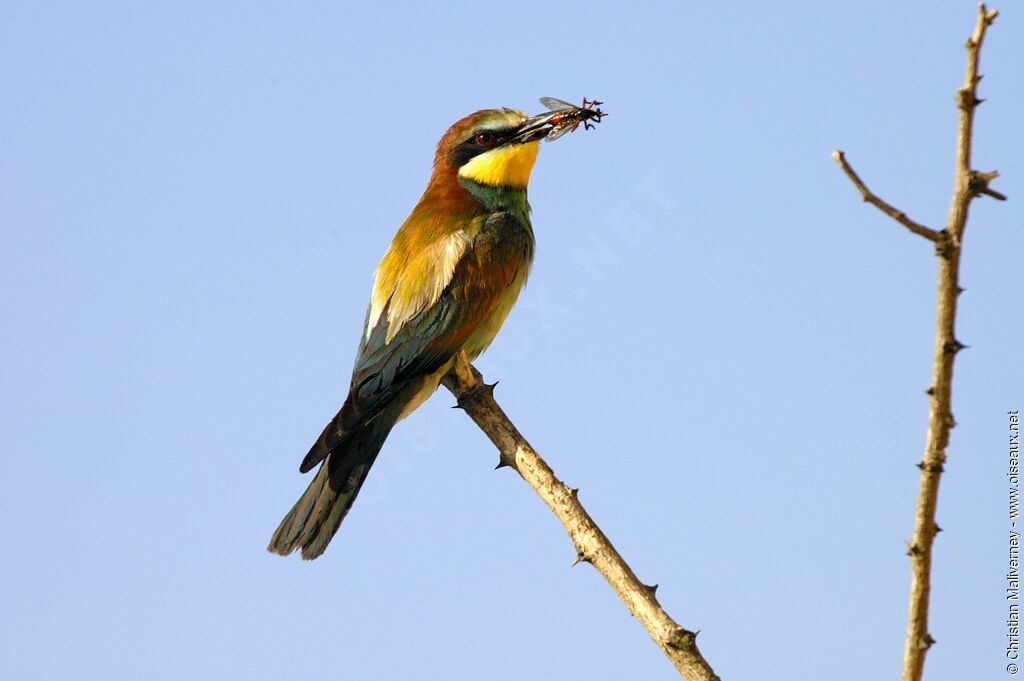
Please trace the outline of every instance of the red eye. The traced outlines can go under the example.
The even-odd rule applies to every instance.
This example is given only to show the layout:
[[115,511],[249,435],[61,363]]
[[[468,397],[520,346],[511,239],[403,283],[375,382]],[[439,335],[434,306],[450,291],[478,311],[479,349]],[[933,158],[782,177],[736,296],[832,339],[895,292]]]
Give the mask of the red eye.
[[475,140],[476,144],[482,147],[489,147],[494,143],[495,139],[493,133],[489,132],[481,132],[476,135]]

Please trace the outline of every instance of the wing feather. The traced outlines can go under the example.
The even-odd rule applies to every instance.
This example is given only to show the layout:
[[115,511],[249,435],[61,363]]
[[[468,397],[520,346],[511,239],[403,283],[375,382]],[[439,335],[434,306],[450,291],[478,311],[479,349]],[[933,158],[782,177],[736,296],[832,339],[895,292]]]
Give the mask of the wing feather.
[[458,263],[472,242],[471,238],[465,230],[458,230],[442,237],[412,254],[406,254],[399,243],[394,244],[378,267],[364,337],[368,338],[371,332],[382,322],[387,326],[385,343],[390,343],[404,325],[425,309],[434,305],[450,282]]
[[[507,305],[508,290],[529,267],[532,256],[532,236],[517,225],[492,216],[474,237],[462,236],[445,241],[444,248],[430,251],[438,262],[409,262],[395,282],[392,294],[376,310],[372,302],[346,402],[304,459],[301,469],[308,470],[345,442],[346,438],[379,414],[411,383],[444,367],[463,347],[474,333],[487,322],[503,301]],[[416,298],[417,283],[428,288]],[[444,282],[439,291],[434,288],[440,280]]]

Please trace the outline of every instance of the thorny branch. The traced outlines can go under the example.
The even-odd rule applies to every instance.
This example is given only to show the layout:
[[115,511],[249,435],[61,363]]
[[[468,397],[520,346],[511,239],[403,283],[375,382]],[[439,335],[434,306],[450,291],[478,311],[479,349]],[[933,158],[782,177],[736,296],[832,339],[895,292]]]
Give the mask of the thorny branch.
[[463,352],[455,366],[442,382],[457,398],[457,407],[463,409],[497,447],[500,456],[499,467],[511,466],[549,507],[565,528],[576,549],[576,562],[588,562],[596,568],[684,678],[690,681],[720,681],[699,650],[696,643],[697,633],[683,628],[666,613],[655,596],[656,587],[643,584],[579,502],[577,490],[564,484],[515,427],[493,397],[493,386],[483,383],[481,375],[469,362]]
[[942,232],[937,232],[912,221],[903,213],[873,195],[847,163],[842,152],[837,151],[833,156],[864,198],[910,230],[936,243],[936,252],[939,257],[936,324],[932,383],[927,393],[930,397],[930,415],[923,458],[918,465],[921,471],[913,534],[907,545],[911,566],[909,612],[901,681],[921,681],[926,652],[936,642],[928,630],[928,617],[933,541],[940,529],[935,521],[939,484],[945,461],[950,431],[956,425],[951,410],[953,364],[957,353],[965,347],[955,336],[955,320],[958,296],[963,290],[959,284],[959,268],[962,243],[970,201],[981,194],[1005,201],[1005,196],[989,187],[989,183],[998,176],[998,172],[981,172],[971,169],[971,152],[975,109],[983,101],[977,97],[979,54],[987,29],[997,17],[997,11],[980,4],[974,34],[966,41],[967,63],[964,84],[958,91],[959,122],[956,149],[955,185],[946,227]]

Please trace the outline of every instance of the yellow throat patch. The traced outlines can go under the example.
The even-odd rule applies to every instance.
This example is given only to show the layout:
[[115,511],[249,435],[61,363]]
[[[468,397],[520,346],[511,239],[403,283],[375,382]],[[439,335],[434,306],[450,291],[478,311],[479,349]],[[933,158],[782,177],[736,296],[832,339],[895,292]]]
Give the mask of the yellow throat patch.
[[522,144],[512,144],[499,147],[477,155],[460,168],[458,172],[459,176],[481,184],[495,186],[506,186],[520,188],[526,188],[539,150],[539,141]]

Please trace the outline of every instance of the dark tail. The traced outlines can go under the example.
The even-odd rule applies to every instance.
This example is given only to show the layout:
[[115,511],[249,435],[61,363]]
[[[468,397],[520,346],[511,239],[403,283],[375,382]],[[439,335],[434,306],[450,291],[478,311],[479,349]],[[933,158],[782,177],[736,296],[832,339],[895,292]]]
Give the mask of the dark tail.
[[313,560],[323,553],[352,505],[393,424],[392,420],[378,417],[347,437],[322,463],[318,472],[304,493],[280,523],[268,546],[268,551],[282,555],[287,555],[300,548],[304,560]]

